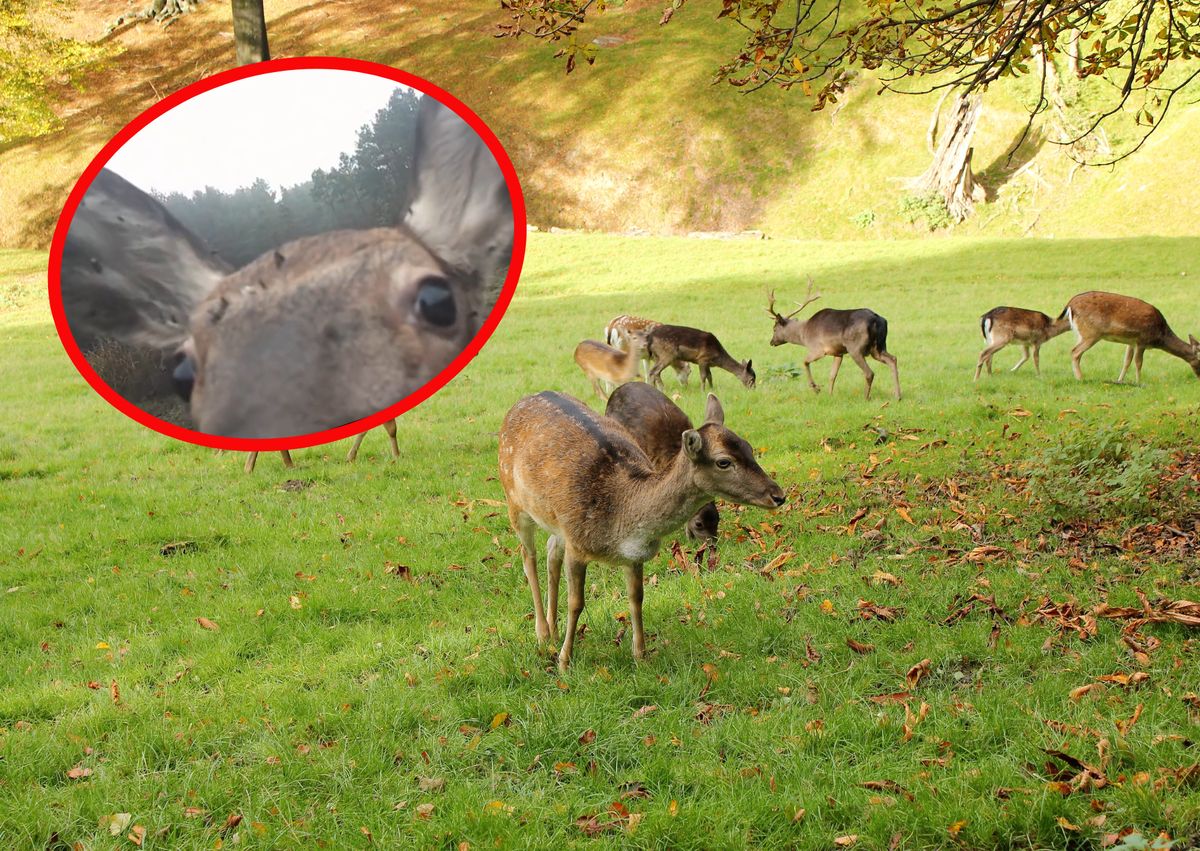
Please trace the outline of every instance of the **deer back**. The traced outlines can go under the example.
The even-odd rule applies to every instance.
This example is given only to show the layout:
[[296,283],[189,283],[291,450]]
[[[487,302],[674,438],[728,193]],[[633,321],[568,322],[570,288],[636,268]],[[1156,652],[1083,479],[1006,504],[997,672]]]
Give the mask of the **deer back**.
[[1093,339],[1097,338],[1144,345],[1157,345],[1173,335],[1162,313],[1152,305],[1139,299],[1118,294],[1096,291],[1079,294],[1070,299],[1061,317],[1066,317],[1072,327],[1083,337]]

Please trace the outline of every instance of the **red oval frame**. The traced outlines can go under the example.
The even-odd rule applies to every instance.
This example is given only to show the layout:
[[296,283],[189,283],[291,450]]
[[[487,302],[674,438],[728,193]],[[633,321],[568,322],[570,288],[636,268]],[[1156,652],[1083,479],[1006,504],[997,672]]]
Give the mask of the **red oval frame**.
[[[220,72],[173,93],[135,118],[111,139],[91,161],[72,190],[58,220],[51,245],[48,270],[49,300],[59,338],[78,371],[97,393],[128,417],[166,436],[202,446],[242,451],[269,451],[309,447],[351,437],[405,413],[440,390],[476,356],[494,332],[512,300],[523,263],[526,245],[526,211],[522,191],[512,162],[494,133],[472,110],[448,92],[419,77],[392,67],[362,60],[337,57],[302,57],[272,60]],[[155,119],[189,99],[230,82],[269,73],[300,69],[344,70],[383,77],[411,87],[449,107],[481,137],[499,164],[511,196],[514,218],[513,256],[501,293],[479,332],[449,365],[426,384],[392,406],[353,423],[305,435],[276,438],[230,438],[187,429],[156,418],[119,395],[100,378],[77,345],[67,323],[61,295],[61,262],[67,232],[82,198],[102,168],[129,139]]]

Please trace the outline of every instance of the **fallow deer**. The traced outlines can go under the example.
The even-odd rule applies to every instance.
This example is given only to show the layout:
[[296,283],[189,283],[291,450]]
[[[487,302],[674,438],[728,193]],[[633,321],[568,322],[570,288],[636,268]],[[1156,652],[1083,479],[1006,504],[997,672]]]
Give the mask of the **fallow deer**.
[[[623,384],[610,395],[604,415],[620,422],[629,432],[659,471],[669,468],[679,453],[683,433],[693,428],[689,417],[664,394],[650,385],[639,382]],[[715,504],[709,501],[686,523],[685,530],[688,537],[695,540],[715,541],[718,533],[719,513]]]
[[[647,335],[663,323],[646,318],[623,314],[611,320],[605,327],[605,341],[608,345],[625,350],[628,346],[628,341],[631,334],[640,331]],[[691,365],[685,362],[674,366],[674,370],[681,385],[686,387],[690,376]],[[646,353],[642,352],[641,369],[643,378],[648,378],[649,365]]]
[[815,393],[820,391],[811,373],[811,363],[828,355],[834,357],[829,384],[829,393],[833,391],[843,357],[848,354],[863,372],[865,379],[865,399],[870,399],[874,375],[866,360],[868,356],[889,366],[893,372],[896,400],[902,399],[897,360],[886,349],[888,325],[886,319],[869,309],[823,309],[816,312],[807,321],[793,318],[809,304],[822,296],[812,293],[813,284],[810,278],[806,300],[795,310],[785,316],[775,312],[775,291],[770,291],[767,310],[775,322],[770,345],[775,346],[791,343],[803,346],[808,350],[804,364],[810,387]]
[[[393,419],[384,422],[382,426],[387,433],[390,441],[392,459],[398,459],[400,454],[397,439],[397,421]],[[355,437],[353,444],[346,457],[347,462],[354,462],[357,457],[358,451],[367,433],[365,430]],[[253,451],[248,454],[244,469],[247,474],[254,471],[259,452]],[[285,468],[293,468],[293,462],[289,452],[281,449],[280,454]]]
[[448,366],[477,333],[506,273],[515,237],[513,206],[500,166],[483,140],[449,108],[426,96],[419,105],[414,153],[412,203],[404,222],[395,227],[333,232],[295,240],[232,272],[153,198],[108,169],[99,172],[76,211],[66,236],[61,268],[64,313],[77,343],[105,337],[177,354],[176,381],[190,398],[192,418],[202,433],[241,438],[274,438],[315,433],[366,417],[407,397]]
[[1015,340],[1022,346],[1023,352],[1021,359],[1010,369],[1015,372],[1032,356],[1036,373],[1040,375],[1039,353],[1041,345],[1069,329],[1069,323],[1062,317],[1056,320],[1039,311],[1013,307],[1001,306],[990,310],[980,318],[981,330],[987,345],[980,355],[973,380],[978,381],[982,370],[986,364],[988,375],[992,375],[992,357],[999,351]]
[[1135,363],[1136,379],[1139,384],[1144,351],[1148,348],[1160,349],[1187,362],[1200,378],[1200,341],[1190,334],[1186,343],[1172,331],[1161,312],[1151,304],[1136,298],[1105,292],[1092,291],[1079,294],[1070,299],[1058,320],[1066,320],[1077,335],[1078,341],[1071,351],[1074,376],[1082,381],[1080,361],[1083,354],[1101,340],[1124,343],[1128,346],[1117,383],[1123,382],[1131,362]]
[[[597,414],[571,396],[548,391],[521,399],[507,413],[499,434],[499,476],[506,498],[510,523],[520,539],[524,570],[533,597],[535,629],[539,643],[557,639],[557,599],[562,566],[566,565],[568,584],[567,625],[557,662],[564,671],[571,658],[576,629],[583,608],[587,563],[594,561],[623,566],[629,600],[634,660],[644,657],[642,612],[644,563],[656,554],[663,536],[681,525],[715,495],[743,504],[775,509],[786,501],[783,491],[759,466],[748,443],[723,425],[724,413],[716,397],[709,394],[704,424],[682,434],[681,447],[670,467],[659,471],[620,422]],[[535,526],[550,533],[547,561],[547,601],[544,609],[537,570]]]
[[647,350],[653,362],[647,381],[662,389],[661,373],[668,365],[673,367],[686,363],[698,364],[701,378],[701,389],[712,389],[711,367],[718,367],[735,375],[748,388],[755,387],[756,377],[750,360],[740,363],[727,353],[716,336],[709,332],[689,327],[662,324],[651,331],[647,339]]
[[[574,352],[574,360],[591,382],[594,393],[602,398],[606,397],[614,385],[620,385],[632,379],[637,372],[637,365],[645,346],[645,335],[641,332],[636,332],[630,335],[629,349],[624,351],[594,340],[585,340],[579,343]],[[604,389],[600,389],[603,381]]]

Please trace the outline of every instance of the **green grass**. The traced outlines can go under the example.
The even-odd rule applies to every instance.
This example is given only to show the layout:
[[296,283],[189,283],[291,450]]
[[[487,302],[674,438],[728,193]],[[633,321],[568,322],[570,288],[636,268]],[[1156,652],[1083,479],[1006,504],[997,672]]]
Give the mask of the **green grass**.
[[[298,451],[292,472],[270,454],[246,477],[239,458],[168,440],[129,421],[94,395],[64,357],[31,274],[36,255],[0,255],[6,299],[0,318],[0,786],[0,834],[7,848],[128,848],[136,824],[147,848],[312,847],[395,847],[545,847],[556,844],[667,848],[832,848],[836,837],[858,835],[857,848],[976,848],[1093,848],[1124,827],[1196,841],[1200,833],[1200,791],[1165,773],[1196,763],[1197,720],[1181,697],[1196,690],[1196,631],[1163,623],[1141,629],[1161,645],[1139,662],[1107,619],[1084,641],[1034,616],[1042,601],[1137,605],[1137,596],[1198,599],[1195,561],[1116,542],[1145,513],[1191,533],[1200,509],[1195,482],[1145,492],[1144,507],[1107,502],[1104,483],[1053,470],[1040,488],[1082,488],[1085,516],[1033,497],[1023,483],[1040,459],[1085,457],[1093,432],[1124,436],[1134,463],[1194,446],[1200,385],[1181,361],[1150,352],[1141,387],[1113,385],[1122,350],[1106,343],[1085,356],[1083,384],[1069,376],[1069,336],[1046,344],[1040,379],[1004,350],[995,377],[971,384],[982,312],[1004,302],[1057,313],[1075,291],[1106,287],[1156,302],[1180,334],[1199,330],[1200,241],[723,242],[534,234],[518,295],[494,340],[452,385],[401,421],[402,460],[388,464],[383,433],[370,435],[356,466],[342,462],[345,445]],[[791,499],[779,513],[726,508],[716,569],[681,573],[664,550],[647,569],[648,660],[634,668],[618,617],[626,610],[621,572],[594,565],[573,668],[562,677],[535,642],[527,592],[495,473],[496,431],[506,409],[524,394],[554,387],[583,397],[588,385],[569,357],[575,343],[625,311],[712,328],[736,357],[753,357],[761,385],[749,392],[724,372],[715,376],[729,426],[750,440]],[[882,368],[870,403],[849,361],[832,396],[791,377],[801,350],[770,347],[765,287],[798,299],[811,272],[827,306],[870,306],[887,317],[906,397],[896,404]],[[1065,795],[1050,783],[1048,748],[1102,768],[1109,785]],[[1070,691],[1109,673],[1148,673],[1139,689],[1111,686],[1072,701]],[[582,823],[619,801],[636,817],[591,837]],[[994,619],[983,604],[946,624],[970,593],[991,594],[1010,620]],[[909,712],[928,714],[905,735],[905,706],[868,699],[907,690]],[[892,622],[860,617],[859,599],[901,610]],[[905,673],[926,658],[930,673],[910,688]],[[703,399],[694,386],[679,401],[695,417]],[[110,816],[125,813],[130,821],[113,837]],[[867,584],[880,571],[901,583]],[[876,646],[859,656],[846,639]]]

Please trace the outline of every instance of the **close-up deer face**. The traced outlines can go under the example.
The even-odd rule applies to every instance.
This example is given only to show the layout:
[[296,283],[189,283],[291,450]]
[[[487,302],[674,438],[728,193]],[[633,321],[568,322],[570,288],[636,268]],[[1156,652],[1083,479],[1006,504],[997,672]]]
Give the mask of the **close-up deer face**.
[[63,306],[78,343],[96,334],[162,351],[179,393],[188,400],[195,427],[203,433],[240,438],[274,438],[314,433],[362,419],[399,402],[434,378],[465,349],[479,330],[507,273],[514,237],[512,201],[500,167],[480,136],[450,109],[428,96],[421,100],[416,132],[413,200],[405,220],[396,227],[338,231],[293,240],[232,272],[156,200],[108,169],[95,179],[75,214],[64,247],[62,273]]

